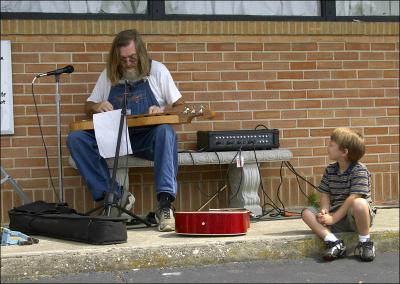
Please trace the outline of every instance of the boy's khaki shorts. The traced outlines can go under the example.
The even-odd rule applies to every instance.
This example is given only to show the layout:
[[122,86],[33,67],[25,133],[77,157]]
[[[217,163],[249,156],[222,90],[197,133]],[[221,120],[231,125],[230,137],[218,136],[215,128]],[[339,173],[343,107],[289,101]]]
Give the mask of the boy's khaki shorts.
[[[357,232],[356,222],[352,213],[352,209],[350,208],[347,213],[347,215],[343,217],[340,221],[332,225],[328,226],[332,233],[347,232]],[[370,203],[368,203],[369,207],[370,219],[370,227],[373,225],[376,213],[376,208],[372,207]],[[320,211],[314,207],[308,207],[304,209],[308,209],[316,215]],[[331,214],[335,212],[330,212]]]

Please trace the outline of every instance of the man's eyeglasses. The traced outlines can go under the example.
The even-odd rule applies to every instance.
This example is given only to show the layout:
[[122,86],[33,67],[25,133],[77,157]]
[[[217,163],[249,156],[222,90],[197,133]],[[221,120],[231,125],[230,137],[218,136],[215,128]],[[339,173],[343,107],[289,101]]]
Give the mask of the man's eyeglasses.
[[138,58],[136,54],[132,54],[132,55],[125,57],[120,57],[120,62],[123,63],[133,62],[137,62]]

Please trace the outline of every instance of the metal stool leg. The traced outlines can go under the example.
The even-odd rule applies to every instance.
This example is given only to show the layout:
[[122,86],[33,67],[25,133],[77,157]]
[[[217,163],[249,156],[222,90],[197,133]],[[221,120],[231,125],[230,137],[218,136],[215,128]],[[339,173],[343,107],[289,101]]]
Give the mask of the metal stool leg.
[[1,165],[1,176],[2,176],[1,180],[1,184],[2,184],[8,181],[9,182],[10,182],[14,189],[22,200],[23,204],[30,203],[31,201],[26,193],[22,190],[11,176],[10,177]]

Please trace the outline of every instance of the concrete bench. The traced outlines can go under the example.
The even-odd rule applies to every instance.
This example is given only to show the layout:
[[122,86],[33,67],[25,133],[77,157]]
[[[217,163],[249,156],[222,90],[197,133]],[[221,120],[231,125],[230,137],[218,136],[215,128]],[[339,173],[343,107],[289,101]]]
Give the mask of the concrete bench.
[[[291,151],[286,149],[275,149],[270,150],[242,151],[241,154],[244,159],[244,163],[243,167],[237,167],[236,160],[232,161],[238,152],[236,151],[212,152],[183,152],[178,154],[178,159],[179,165],[197,165],[220,164],[230,164],[228,179],[229,185],[231,189],[238,189],[230,192],[230,202],[229,207],[238,208],[246,208],[257,216],[262,214],[258,192],[260,184],[260,178],[256,161],[260,162],[287,161],[293,157]],[[153,162],[139,158],[131,155],[127,157],[120,157],[118,161],[118,167],[116,175],[117,182],[123,186],[125,190],[129,188],[129,178],[126,178],[128,173],[129,168],[136,167],[153,167]],[[110,169],[110,173],[112,173],[114,158],[106,159]],[[69,162],[72,167],[76,169],[76,165],[70,156]]]

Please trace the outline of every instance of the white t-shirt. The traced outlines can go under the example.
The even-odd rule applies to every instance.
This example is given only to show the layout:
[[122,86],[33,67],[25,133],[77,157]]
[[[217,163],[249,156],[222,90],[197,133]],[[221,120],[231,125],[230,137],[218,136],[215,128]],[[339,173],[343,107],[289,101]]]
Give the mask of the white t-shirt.
[[[167,105],[171,105],[177,101],[182,96],[175,84],[169,71],[164,64],[154,60],[152,60],[151,64],[150,75],[148,79],[150,87],[161,108]],[[111,82],[107,76],[107,71],[105,68],[100,75],[94,88],[91,95],[88,97],[87,101],[98,103],[106,100],[107,102],[111,87]]]

